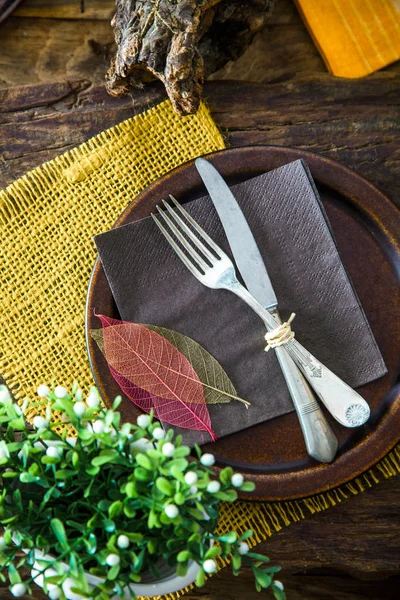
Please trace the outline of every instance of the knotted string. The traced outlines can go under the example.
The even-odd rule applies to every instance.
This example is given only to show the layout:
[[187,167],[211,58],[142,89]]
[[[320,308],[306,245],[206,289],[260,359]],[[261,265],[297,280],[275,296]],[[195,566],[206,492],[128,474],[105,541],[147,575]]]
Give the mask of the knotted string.
[[281,324],[274,329],[270,331],[265,334],[265,339],[267,342],[267,346],[264,348],[267,353],[271,348],[275,348],[283,345],[287,343],[293,339],[295,335],[291,328],[291,324],[295,317],[295,313],[292,313],[287,321]]

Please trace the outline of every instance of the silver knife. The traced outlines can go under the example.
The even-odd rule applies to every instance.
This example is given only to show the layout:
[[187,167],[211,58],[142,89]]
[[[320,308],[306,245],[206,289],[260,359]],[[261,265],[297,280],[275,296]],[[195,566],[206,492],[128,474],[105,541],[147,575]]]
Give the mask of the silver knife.
[[[237,265],[249,291],[275,318],[280,323],[280,318],[277,308],[278,302],[264,263],[250,228],[237,202],[230,189],[220,174],[207,160],[200,158],[195,161],[196,167],[211,198],[220,218]],[[317,402],[309,385],[283,346],[275,348],[276,355],[289,390],[300,423],[308,453],[315,459],[321,462],[331,462],[336,454],[338,442]]]

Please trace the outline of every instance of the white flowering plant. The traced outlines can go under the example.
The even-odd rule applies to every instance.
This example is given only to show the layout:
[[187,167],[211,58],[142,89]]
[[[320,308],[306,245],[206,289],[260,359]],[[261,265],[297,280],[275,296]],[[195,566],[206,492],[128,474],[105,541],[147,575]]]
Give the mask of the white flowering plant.
[[[32,426],[23,418],[28,406],[27,400],[21,407],[15,404],[4,386],[0,386],[0,523],[3,530],[0,540],[0,580],[8,583],[15,598],[30,593],[37,577],[51,600],[64,600],[69,593],[95,600],[108,600],[114,597],[135,598],[134,585],[140,582],[144,574],[158,580],[160,562],[168,564],[178,575],[184,576],[193,561],[200,566],[196,580],[198,586],[204,585],[206,574],[216,572],[218,557],[231,559],[234,575],[238,574],[242,564],[252,567],[257,590],[270,588],[276,600],[285,600],[284,586],[273,578],[279,567],[268,566],[269,559],[250,550],[248,541],[252,534],[250,530],[241,535],[233,531],[217,532],[219,502],[235,502],[238,490],[250,492],[255,486],[230,468],[225,468],[216,476],[212,469],[215,458],[196,447],[197,460],[171,429],[167,433],[151,415],[139,415],[136,424],[122,423],[118,408],[121,398],[117,397],[110,409],[102,408],[97,390],[93,387],[85,401],[79,385],[75,384],[70,392],[62,386],[38,386],[38,401],[28,405],[42,415],[34,417]],[[87,573],[99,577],[97,586],[88,585]],[[30,568],[31,578],[25,575]]]

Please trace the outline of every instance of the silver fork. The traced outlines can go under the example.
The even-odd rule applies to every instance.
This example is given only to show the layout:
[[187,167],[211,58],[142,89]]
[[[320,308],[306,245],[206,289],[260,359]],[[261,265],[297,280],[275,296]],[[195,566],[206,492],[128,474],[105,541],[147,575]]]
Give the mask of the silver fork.
[[[225,253],[196,222],[191,216],[171,195],[170,197],[175,206],[175,210],[163,199],[164,210],[157,206],[159,216],[152,215],[153,219],[171,246],[188,269],[203,285],[213,289],[224,289],[232,292],[246,302],[260,317],[269,331],[276,329],[279,325],[278,321],[263,307],[237,279],[235,269],[231,260]],[[358,427],[368,420],[370,413],[369,405],[360,395],[320,362],[294,338],[283,346],[302,372],[328,410],[338,422],[347,427]]]

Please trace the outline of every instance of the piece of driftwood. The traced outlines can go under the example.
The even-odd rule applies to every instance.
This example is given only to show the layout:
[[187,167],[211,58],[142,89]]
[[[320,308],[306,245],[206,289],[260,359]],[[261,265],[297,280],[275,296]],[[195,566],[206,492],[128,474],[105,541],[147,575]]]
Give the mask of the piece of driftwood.
[[196,112],[200,101],[205,76],[217,70],[230,60],[237,59],[250,43],[254,35],[265,24],[276,0],[116,0],[116,11],[112,24],[118,48],[106,77],[108,93],[115,96],[127,93],[133,87],[139,88],[155,77],[162,81],[175,110],[180,114],[184,115]]

